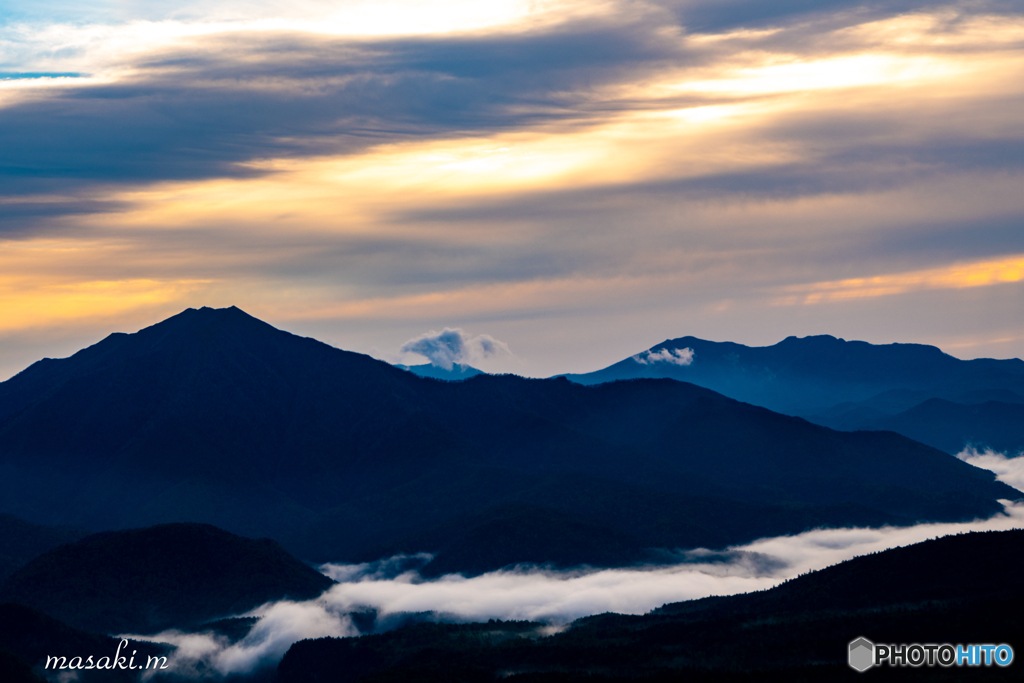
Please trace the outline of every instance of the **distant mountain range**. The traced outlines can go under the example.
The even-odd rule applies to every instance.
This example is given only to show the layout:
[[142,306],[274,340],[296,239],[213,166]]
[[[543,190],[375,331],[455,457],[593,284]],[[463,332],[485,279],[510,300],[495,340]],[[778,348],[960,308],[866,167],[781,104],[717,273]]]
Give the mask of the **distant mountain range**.
[[628,681],[724,683],[767,681],[852,681],[861,676],[891,680],[1020,680],[1019,663],[1010,666],[883,668],[859,674],[847,666],[847,643],[864,636],[878,643],[1007,643],[1016,646],[1024,637],[1020,615],[1024,607],[1024,590],[1018,578],[1024,570],[1024,530],[955,535],[847,561],[800,577],[763,592],[674,603],[640,616],[605,614],[579,619],[559,634],[542,638],[541,624],[496,621],[474,624],[421,624],[386,633],[346,639],[325,638],[295,642],[278,666],[279,683],[438,681],[491,681],[499,677],[512,683],[624,683]]
[[967,445],[1015,453],[1024,450],[1024,361],[981,359],[966,361],[949,356],[935,347],[916,344],[873,345],[862,341],[848,341],[827,336],[791,337],[768,347],[751,347],[729,342],[713,342],[690,337],[669,340],[596,372],[563,376],[585,385],[635,378],[671,378],[709,388],[735,399],[839,429],[892,430],[955,455]]
[[421,377],[428,377],[450,381],[455,381],[467,379],[476,375],[485,374],[484,372],[469,365],[455,363],[450,370],[431,364],[424,364],[412,366],[408,366],[399,364],[394,367],[409,371]]
[[[994,480],[993,475],[905,437],[885,432],[839,432],[731,399],[689,383],[655,378],[587,386],[561,379],[537,380],[481,374],[460,382],[441,382],[271,327],[237,309],[191,309],[135,334],[115,334],[65,360],[42,360],[0,385],[0,510],[35,523],[77,525],[97,531],[174,522],[206,522],[243,536],[275,538],[305,561],[376,560],[380,552],[437,552],[435,570],[481,571],[517,561],[612,564],[633,562],[653,548],[717,547],[824,525],[908,523],[923,520],[959,520],[991,515],[1002,508],[996,499],[1019,499],[1023,494]],[[907,375],[909,361],[892,370]],[[700,368],[702,346],[691,367]],[[850,370],[848,383],[864,379]],[[850,390],[836,399],[860,397]]]

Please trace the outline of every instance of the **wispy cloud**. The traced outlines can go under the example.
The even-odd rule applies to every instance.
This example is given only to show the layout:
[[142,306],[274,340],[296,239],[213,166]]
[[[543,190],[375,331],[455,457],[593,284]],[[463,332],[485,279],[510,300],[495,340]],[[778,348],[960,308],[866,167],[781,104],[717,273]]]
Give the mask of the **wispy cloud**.
[[958,458],[974,466],[994,472],[999,480],[1019,490],[1024,492],[1024,453],[1008,454],[1000,453],[989,449],[979,452],[975,447],[969,447],[957,455]]
[[956,524],[926,524],[909,527],[872,529],[819,529],[791,536],[764,539],[720,552],[696,551],[675,553],[676,564],[620,569],[557,571],[528,566],[468,578],[452,574],[431,580],[422,579],[413,568],[395,573],[386,569],[407,566],[409,558],[357,565],[324,565],[320,570],[340,582],[315,600],[301,603],[282,602],[265,605],[248,614],[261,617],[248,636],[233,644],[214,634],[184,634],[177,632],[131,638],[165,642],[182,648],[170,661],[184,674],[201,670],[200,664],[224,674],[245,672],[277,662],[291,643],[303,638],[359,635],[349,614],[374,610],[379,624],[400,623],[403,616],[422,613],[426,619],[460,621],[496,619],[534,620],[557,626],[587,615],[609,612],[641,614],[667,603],[718,595],[729,595],[766,589],[788,579],[859,556],[946,535],[970,531],[1001,530],[1024,527],[1024,504],[1007,504],[1004,513],[987,520]]
[[400,349],[401,353],[412,353],[425,357],[434,365],[450,371],[455,364],[468,364],[481,360],[502,355],[511,356],[511,352],[506,344],[486,334],[469,336],[461,329],[446,328],[441,332],[430,331],[406,342]]
[[1015,255],[998,260],[959,264],[913,272],[892,274],[794,286],[785,289],[786,294],[777,300],[776,304],[811,304],[855,298],[866,298],[899,294],[922,289],[956,289],[978,287],[1007,283],[1015,283],[1024,280],[1024,255]]
[[635,362],[645,365],[660,363],[666,363],[674,365],[687,366],[692,364],[695,355],[692,349],[688,348],[678,349],[670,349],[664,348],[657,351],[648,350],[632,357]]
[[250,672],[264,666],[276,664],[293,643],[306,638],[355,636],[360,634],[347,614],[341,613],[320,601],[296,602],[283,601],[263,606],[258,612],[260,618],[243,638],[235,642],[211,631],[194,633],[171,630],[152,635],[123,635],[130,640],[166,643],[176,648],[168,663],[172,672],[191,678],[204,678]]

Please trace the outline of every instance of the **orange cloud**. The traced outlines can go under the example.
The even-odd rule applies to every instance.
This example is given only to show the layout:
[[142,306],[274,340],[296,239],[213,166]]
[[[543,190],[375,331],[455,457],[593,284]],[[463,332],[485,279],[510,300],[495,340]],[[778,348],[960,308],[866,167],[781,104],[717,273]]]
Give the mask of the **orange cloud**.
[[778,305],[815,304],[857,299],[895,295],[919,290],[942,289],[961,289],[1024,281],[1024,255],[1016,255],[1007,258],[894,274],[821,282],[784,288],[785,295],[776,299],[774,303]]
[[21,278],[0,278],[0,298],[3,302],[4,315],[0,319],[0,333],[50,325],[58,321],[86,320],[117,315],[143,308],[175,301],[209,282],[200,280],[161,281],[145,279],[76,282],[64,284],[41,284]]

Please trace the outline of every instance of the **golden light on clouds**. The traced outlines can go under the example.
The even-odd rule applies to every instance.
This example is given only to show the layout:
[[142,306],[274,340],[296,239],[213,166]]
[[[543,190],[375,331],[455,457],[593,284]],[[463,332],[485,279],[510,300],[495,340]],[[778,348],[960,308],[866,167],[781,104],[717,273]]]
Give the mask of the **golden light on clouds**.
[[961,289],[1019,282],[1024,280],[1024,254],[1004,258],[901,273],[883,275],[865,278],[856,278],[794,286],[785,289],[787,294],[775,300],[775,305],[817,304],[857,299],[896,295],[920,290],[941,289]]
[[503,283],[410,295],[357,299],[338,304],[320,302],[304,305],[293,301],[286,307],[269,307],[275,316],[287,320],[335,318],[345,320],[428,320],[499,313],[512,314],[527,312],[533,314],[554,312],[564,307],[628,307],[653,289],[681,286],[680,278],[673,276],[640,277],[636,276],[619,276],[610,278],[567,278]]
[[836,32],[838,40],[850,40],[860,43],[924,48],[1005,47],[1020,47],[1024,42],[1024,22],[1019,17],[989,16],[964,17],[953,11],[939,11],[913,13],[877,21],[868,21]]
[[[251,168],[270,172],[263,178],[166,183],[145,189],[113,192],[103,199],[128,204],[131,208],[121,212],[82,220],[106,229],[209,225],[240,225],[251,234],[270,222],[301,224],[309,232],[400,234],[404,229],[389,222],[396,207],[415,207],[492,195],[618,184],[660,177],[666,163],[674,163],[681,154],[702,154],[701,164],[688,172],[694,175],[722,166],[721,154],[729,148],[716,138],[696,136],[690,120],[673,116],[641,114],[571,131],[543,130],[478,138],[387,144],[353,155],[296,160],[273,160],[249,164]],[[762,162],[779,157],[765,149],[745,155],[745,163]]]
[[0,299],[3,303],[3,314],[0,318],[0,333],[4,333],[77,320],[89,320],[123,314],[138,309],[180,300],[185,295],[210,281],[172,281],[168,282],[144,279],[41,284],[36,281],[20,278],[0,277]]
[[99,242],[92,240],[65,240],[44,239],[5,243],[0,251],[0,287],[0,333],[114,316],[166,303],[180,301],[190,294],[211,284],[210,279],[159,278],[134,276],[124,273],[121,268],[111,268],[110,264],[122,261],[125,265],[138,264],[140,254],[129,245]]
[[[0,236],[0,331],[32,328],[158,306],[241,305],[279,320],[421,320],[437,327],[469,317],[506,319],[628,309],[710,311],[724,319],[769,302],[820,311],[844,301],[1022,282],[1021,243],[1007,226],[1024,213],[1019,146],[1024,137],[1015,105],[1024,94],[1024,17],[976,15],[959,7],[886,16],[876,8],[823,21],[786,15],[775,25],[730,23],[710,1],[669,9],[655,4],[569,1],[335,2],[271,0],[151,19],[10,26],[0,29],[0,58],[26,72],[81,73],[82,77],[0,78],[0,122],[31,128],[33,112],[51,112],[54,121],[23,139],[0,128],[0,154],[22,145],[21,166],[54,182],[0,195],[0,219],[12,217]],[[722,27],[697,34],[685,20],[689,6],[701,5]],[[974,262],[957,252],[968,229],[987,242],[971,252],[996,254]],[[954,245],[928,251],[932,233]],[[889,273],[891,262],[920,264]]]
[[675,89],[681,92],[710,93],[734,96],[757,95],[869,86],[897,85],[906,83],[919,84],[923,81],[945,80],[962,76],[968,70],[961,60],[942,59],[931,56],[909,56],[894,54],[858,54],[853,55],[744,68],[717,80],[693,81],[676,85]]

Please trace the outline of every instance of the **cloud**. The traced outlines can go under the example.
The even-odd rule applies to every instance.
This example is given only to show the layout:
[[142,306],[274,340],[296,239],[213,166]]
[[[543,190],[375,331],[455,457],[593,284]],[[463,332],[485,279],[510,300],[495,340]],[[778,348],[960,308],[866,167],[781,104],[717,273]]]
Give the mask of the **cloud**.
[[824,282],[788,288],[786,294],[774,303],[781,305],[791,305],[801,303],[819,303],[838,300],[887,296],[922,289],[966,288],[981,287],[1024,281],[1024,254],[1018,254],[993,262],[967,263],[939,269],[830,282]]
[[329,576],[348,572],[348,580],[333,587],[321,599],[342,611],[368,606],[378,610],[383,615],[413,612],[432,612],[463,620],[524,619],[560,624],[584,616],[610,611],[639,615],[669,602],[761,590],[796,576],[862,555],[964,531],[1017,528],[1024,525],[1024,504],[1006,504],[1006,513],[987,520],[958,524],[924,524],[905,528],[859,529],[821,529],[790,536],[764,539],[720,553],[694,552],[683,554],[684,562],[663,566],[582,571],[553,571],[527,567],[490,573],[468,579],[456,574],[425,582],[413,571],[394,578],[356,580],[349,567],[328,565],[323,568]]
[[[485,36],[354,39],[284,30],[223,31],[182,40],[153,36],[154,46],[138,45],[124,53],[116,71],[132,73],[120,78],[68,79],[47,86],[45,96],[14,98],[0,109],[0,165],[5,194],[110,182],[131,183],[218,177],[251,178],[264,172],[246,164],[263,159],[351,154],[384,143],[502,130],[563,120],[600,119],[606,115],[589,107],[590,91],[606,84],[623,82],[670,59],[686,60],[678,45],[658,35],[655,26],[634,21],[616,25],[588,20],[538,32]],[[112,44],[132,45],[134,26],[113,30]]]
[[476,361],[500,355],[512,356],[511,352],[506,344],[486,334],[470,337],[460,328],[446,328],[441,332],[431,331],[410,340],[401,347],[401,353],[414,353],[428,358],[433,365],[449,370],[456,364],[469,364]]
[[640,354],[632,356],[633,360],[640,364],[647,365],[662,362],[675,365],[686,366],[692,364],[694,357],[694,352],[691,348],[675,349],[664,348],[658,351],[649,350]]
[[[132,639],[167,643],[178,648],[168,659],[176,672],[188,677],[244,673],[276,664],[294,641],[308,638],[352,636],[380,631],[414,620],[481,621],[491,619],[532,620],[559,627],[581,617],[607,612],[642,614],[669,602],[763,590],[795,577],[860,556],[952,534],[1024,527],[1024,503],[1004,502],[1004,512],[983,521],[922,524],[906,527],[817,529],[790,536],[767,538],[718,551],[700,549],[663,551],[664,564],[612,569],[553,570],[527,565],[468,578],[457,574],[427,580],[416,570],[431,559],[430,554],[402,555],[362,564],[323,564],[319,570],[339,582],[316,599],[303,602],[271,602],[243,615],[260,618],[243,638],[233,643],[219,634],[169,631],[152,636],[123,636]],[[991,467],[999,480],[1019,488],[1024,484],[1024,457],[1012,458],[989,451],[982,453],[969,449],[958,456],[976,466]],[[358,628],[352,614],[373,613],[372,624]]]
[[303,638],[358,636],[360,632],[350,614],[374,611],[375,621],[366,632],[385,630],[418,615],[420,619],[452,621],[533,620],[559,627],[583,616],[607,612],[642,614],[667,603],[718,595],[729,595],[767,589],[786,580],[859,556],[955,533],[1024,527],[1024,504],[1006,502],[1005,512],[989,519],[963,523],[925,524],[908,527],[818,529],[791,536],[768,538],[718,552],[700,550],[664,553],[673,564],[616,569],[553,571],[528,565],[469,578],[453,574],[426,581],[416,572],[417,558],[401,556],[379,562],[354,565],[326,564],[320,570],[340,582],[316,599],[298,604],[287,601],[265,605],[245,615],[262,617],[244,638],[233,644],[214,633],[188,634],[170,631],[152,636],[125,636],[132,639],[165,642],[180,648],[168,660],[178,673],[194,676],[210,669],[221,674],[243,673],[275,664],[292,643]]
[[[0,239],[16,238],[44,232],[51,235],[71,233],[75,229],[64,222],[62,218],[100,214],[112,214],[128,208],[130,203],[119,201],[109,201],[80,198],[72,192],[46,201],[13,201],[0,203]],[[7,191],[12,192],[14,188],[8,187]],[[0,196],[5,192],[0,190]]]
[[124,635],[127,639],[165,643],[176,647],[168,661],[171,672],[192,678],[208,677],[212,672],[223,676],[248,673],[261,667],[276,664],[293,643],[305,639],[323,637],[343,637],[360,635],[350,618],[320,601],[296,602],[282,601],[262,606],[249,614],[261,617],[243,638],[233,643],[225,637],[212,632],[187,633],[171,630],[150,636]]
[[[774,2],[762,2],[758,0],[666,0],[659,3],[673,10],[688,29],[696,31],[720,31],[739,28],[784,27],[816,21],[842,20],[846,23],[862,22],[870,19],[932,9],[939,5],[935,0],[811,0],[778,0]],[[940,4],[948,8],[971,12],[1003,12],[1014,13],[1018,10],[1007,0],[953,1]]]
[[[4,41],[10,49],[38,39],[40,55],[52,55],[54,39],[75,45],[66,52],[108,55],[103,63],[68,63],[63,72],[98,71],[93,77],[61,80],[10,99],[0,110],[0,168],[5,193],[40,192],[58,187],[222,177],[250,178],[266,172],[252,166],[260,160],[355,154],[375,145],[557,125],[573,129],[611,122],[627,112],[736,101],[739,87],[760,71],[742,56],[752,49],[779,53],[776,59],[810,61],[831,55],[823,40],[838,29],[825,26],[810,38],[792,21],[784,21],[782,34],[770,37],[734,36],[719,46],[686,39],[685,26],[693,17],[719,13],[738,23],[764,14],[791,19],[812,7],[820,13],[866,8],[864,3],[767,3],[741,1],[722,6],[705,2],[678,3],[671,13],[620,6],[611,17],[568,20],[539,30],[435,36],[354,38],[279,27],[211,22],[105,25],[25,35],[26,27]],[[889,147],[863,139],[863,121],[846,119],[822,131],[822,123],[798,114],[786,117],[794,134],[811,136],[818,145],[836,136],[861,138],[843,151],[873,156]],[[896,16],[925,2],[870,3],[871,12],[852,12],[857,22]],[[790,168],[744,181],[754,183],[792,184]],[[673,98],[632,85],[664,80],[680,91]],[[686,91],[687,82],[722,85],[724,92]],[[27,55],[20,71],[39,71],[41,56]],[[831,48],[838,56],[865,46],[854,43]],[[808,170],[803,180],[821,184],[821,174]],[[835,67],[827,67],[827,87],[835,87]],[[721,22],[700,20],[699,24],[727,29]],[[796,89],[808,90],[807,78],[800,78]],[[904,128],[917,125],[900,115]],[[778,83],[779,78],[764,76],[760,81]],[[1004,159],[1020,158],[1004,149]],[[997,155],[1002,144],[990,141]]]
[[972,446],[957,454],[958,458],[976,467],[989,470],[997,474],[997,479],[1015,488],[1020,491],[1024,491],[1024,453],[1018,453],[1012,457],[986,448],[982,453]]

